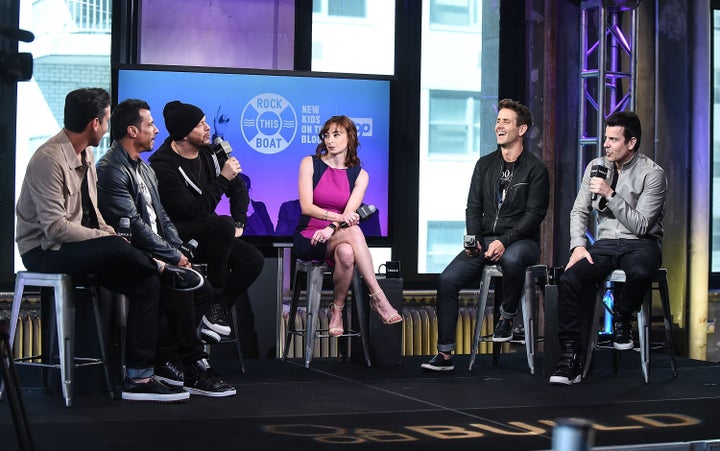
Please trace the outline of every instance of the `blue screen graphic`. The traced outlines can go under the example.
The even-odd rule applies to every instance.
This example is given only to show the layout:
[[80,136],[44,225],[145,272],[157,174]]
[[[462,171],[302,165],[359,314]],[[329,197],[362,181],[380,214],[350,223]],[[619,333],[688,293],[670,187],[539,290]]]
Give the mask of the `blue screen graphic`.
[[[247,216],[256,215],[255,220],[249,217],[247,235],[285,237],[292,235],[299,212],[297,178],[300,160],[307,155],[313,154],[319,141],[318,134],[323,123],[333,115],[345,115],[353,119],[357,126],[360,144],[358,152],[363,167],[370,174],[370,183],[363,202],[377,206],[378,214],[363,227],[367,236],[388,236],[389,139],[389,80],[308,76],[181,71],[152,68],[118,69],[117,86],[118,101],[135,98],[147,101],[159,132],[155,142],[155,150],[168,137],[161,112],[167,102],[174,100],[195,105],[202,109],[213,133],[221,136],[232,145],[232,155],[239,160],[244,174],[251,180],[250,197],[252,202]],[[224,198],[217,210],[218,214],[229,214],[229,202]],[[147,159],[151,152],[142,155]]]

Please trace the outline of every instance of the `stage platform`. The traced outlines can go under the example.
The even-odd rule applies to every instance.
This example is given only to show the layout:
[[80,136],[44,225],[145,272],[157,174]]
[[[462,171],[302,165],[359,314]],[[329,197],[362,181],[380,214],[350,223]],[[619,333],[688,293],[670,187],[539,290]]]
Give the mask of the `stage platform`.
[[[720,364],[678,359],[679,377],[673,379],[668,357],[654,353],[650,384],[643,383],[637,351],[624,352],[617,373],[613,373],[611,351],[599,351],[593,373],[582,383],[569,387],[550,386],[545,375],[529,375],[524,353],[502,355],[498,367],[492,367],[489,355],[479,355],[472,373],[467,370],[468,356],[456,356],[456,371],[442,374],[421,371],[419,366],[427,357],[406,357],[400,366],[370,368],[336,359],[315,359],[308,370],[297,361],[247,359],[245,375],[239,372],[236,359],[216,359],[214,365],[239,392],[236,397],[213,399],[193,396],[187,403],[168,405],[111,400],[105,395],[80,387],[71,407],[65,408],[60,391],[24,387],[23,394],[35,447],[39,450],[315,450],[412,450],[445,448],[455,450],[551,450],[554,420],[564,417],[582,417],[595,423],[594,446],[633,450],[648,444],[675,443],[670,449],[682,449],[678,443],[713,441],[720,437]],[[6,401],[0,404],[0,434],[3,451],[17,449],[12,422]],[[38,369],[20,368],[22,375]]]

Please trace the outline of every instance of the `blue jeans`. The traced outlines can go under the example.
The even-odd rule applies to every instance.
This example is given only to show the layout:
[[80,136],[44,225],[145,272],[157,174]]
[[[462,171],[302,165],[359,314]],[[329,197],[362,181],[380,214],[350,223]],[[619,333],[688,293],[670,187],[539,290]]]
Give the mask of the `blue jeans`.
[[626,281],[619,296],[615,298],[614,310],[629,315],[638,311],[661,263],[662,254],[659,242],[651,239],[619,239],[615,240],[598,240],[588,250],[595,264],[590,264],[586,259],[580,260],[562,274],[558,283],[558,306],[559,340],[570,341],[580,344],[582,339],[581,332],[585,323],[585,312],[592,311],[601,282],[615,269],[622,269],[626,275]]
[[[437,302],[436,306],[438,321],[438,351],[447,352],[453,351],[456,345],[455,341],[459,307],[459,290],[474,279],[479,279],[485,264],[495,264],[484,257],[483,252],[496,237],[484,237],[483,242],[483,251],[478,256],[469,256],[463,251],[457,255],[451,263],[447,266],[438,279]],[[511,318],[517,314],[519,302],[523,291],[526,268],[537,263],[540,256],[540,247],[538,242],[530,239],[523,239],[509,245],[498,263],[503,272],[502,283],[503,300],[500,310],[503,318]]]

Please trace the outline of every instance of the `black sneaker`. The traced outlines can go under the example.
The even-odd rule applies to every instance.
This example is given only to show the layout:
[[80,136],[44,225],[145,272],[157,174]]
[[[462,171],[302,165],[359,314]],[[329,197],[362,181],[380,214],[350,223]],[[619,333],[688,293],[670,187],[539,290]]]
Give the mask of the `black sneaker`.
[[155,377],[166,385],[183,387],[184,383],[184,376],[183,372],[174,362],[168,361],[161,365],[155,365]]
[[421,363],[421,368],[428,370],[435,371],[450,371],[454,370],[454,366],[452,358],[452,354],[447,360],[442,353],[439,353],[427,362],[422,364]]
[[579,348],[573,343],[561,344],[562,352],[562,356],[548,382],[554,385],[570,385],[581,382],[583,372]]
[[228,314],[223,304],[217,303],[212,303],[202,318],[202,324],[207,328],[212,330],[220,335],[227,336],[231,334],[231,328],[229,325]]
[[236,395],[236,389],[222,381],[219,375],[208,363],[206,359],[202,359],[190,365],[185,375],[185,389],[190,393],[194,395],[213,397],[224,397]]
[[122,392],[122,399],[126,400],[135,401],[164,402],[162,403],[173,402],[179,402],[189,399],[189,393],[181,389],[167,386],[152,376],[147,383],[137,383],[128,378],[123,381]]
[[513,336],[513,320],[511,319],[501,318],[498,322],[495,328],[492,338],[492,342],[508,342],[512,340]]
[[201,340],[204,344],[216,344],[221,342],[221,336],[214,331],[210,329],[205,328],[201,328],[200,332],[200,336]]
[[618,350],[628,350],[633,349],[634,345],[632,334],[632,326],[630,321],[623,317],[618,318],[617,315],[613,323],[613,347]]
[[160,275],[162,281],[168,284],[173,288],[179,291],[191,291],[195,290],[203,285],[204,279],[201,274],[194,270],[189,268],[184,268],[168,264],[166,264]]
[[582,378],[582,370],[580,366],[573,363],[578,359],[573,359],[572,361],[568,361],[565,359],[561,359],[550,378],[549,379],[549,383],[555,385],[570,385],[581,382]]

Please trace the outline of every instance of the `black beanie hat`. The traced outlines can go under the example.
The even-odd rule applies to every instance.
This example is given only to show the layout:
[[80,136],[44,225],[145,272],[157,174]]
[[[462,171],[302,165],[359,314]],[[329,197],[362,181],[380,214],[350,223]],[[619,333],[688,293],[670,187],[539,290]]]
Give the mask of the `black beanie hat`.
[[175,141],[181,140],[187,136],[203,118],[205,115],[201,109],[191,104],[185,104],[175,100],[166,104],[163,110],[163,115],[166,128],[172,139]]

